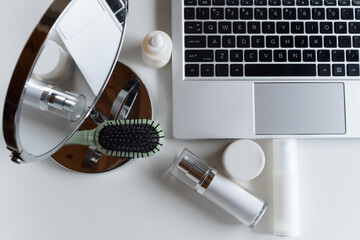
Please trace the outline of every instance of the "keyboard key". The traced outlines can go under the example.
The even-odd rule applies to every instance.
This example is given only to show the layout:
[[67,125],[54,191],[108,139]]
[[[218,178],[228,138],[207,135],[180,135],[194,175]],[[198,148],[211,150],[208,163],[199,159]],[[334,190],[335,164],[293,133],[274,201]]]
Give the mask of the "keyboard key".
[[262,32],[265,33],[275,33],[275,23],[273,22],[263,22],[262,25]]
[[297,0],[297,5],[300,6],[305,6],[309,5],[309,0]]
[[206,37],[204,36],[186,36],[185,39],[185,47],[188,48],[205,48],[206,46]]
[[246,33],[246,22],[234,22],[233,25],[233,32],[236,33]]
[[339,0],[338,2],[340,6],[350,6],[350,0]]
[[325,5],[328,6],[336,6],[336,1],[338,0],[325,0]]
[[205,20],[210,18],[209,9],[207,8],[197,8],[196,11],[196,18],[201,20]]
[[328,50],[319,50],[317,51],[318,61],[321,62],[330,62],[330,51]]
[[352,8],[342,8],[341,11],[341,19],[346,20],[353,20],[354,18],[354,13]]
[[240,19],[253,19],[253,8],[240,8]]
[[126,17],[126,15],[127,13],[125,8],[121,9],[117,14],[116,12],[115,16],[120,23],[123,23],[125,21]]
[[208,36],[208,47],[213,48],[220,48],[221,46],[221,40],[220,36]]
[[237,39],[237,47],[240,48],[249,48],[250,46],[250,37],[248,36],[238,36]]
[[272,60],[272,51],[270,50],[260,50],[259,53],[259,58],[260,62],[271,62]]
[[267,0],[255,0],[255,5],[258,6],[263,6],[267,5]]
[[327,19],[331,20],[335,20],[339,19],[339,9],[337,8],[327,8]]
[[248,62],[256,62],[257,60],[257,50],[245,50],[245,61]]
[[306,33],[319,33],[318,22],[306,22]]
[[243,60],[243,51],[241,50],[231,50],[230,53],[230,61],[233,62],[242,62]]
[[360,47],[360,36],[354,36],[353,39],[353,47]]
[[323,0],[311,0],[310,3],[312,6],[322,6],[323,4]]
[[332,50],[332,61],[335,62],[344,62],[345,60],[345,55],[344,50]]
[[231,33],[231,22],[219,22],[219,27],[218,25],[219,33]]
[[[356,8],[355,11],[355,18],[356,20],[360,20],[360,8]],[[359,1],[360,3],[360,0]]]
[[199,65],[197,64],[186,64],[185,67],[185,76],[188,77],[198,77],[199,75]]
[[318,20],[322,20],[325,19],[325,9],[323,8],[313,8],[312,13],[312,19]]
[[213,77],[214,75],[214,65],[212,64],[202,64],[201,67],[201,76],[204,77]]
[[345,76],[345,65],[343,64],[333,64],[333,75],[336,76]]
[[202,33],[202,23],[200,22],[185,22],[185,33],[191,34],[194,33]]
[[347,67],[347,75],[350,76],[359,76],[359,64],[348,64]]
[[188,62],[213,62],[214,60],[214,54],[213,50],[186,50],[185,53],[185,61]]
[[201,5],[211,5],[211,4],[210,0],[198,0],[198,4]]
[[261,77],[272,76],[285,76],[283,77],[290,76],[296,76],[294,77],[303,76],[316,76],[316,64],[246,64],[245,67],[245,76]]
[[185,0],[184,3],[184,5],[194,5],[195,7],[197,0]]
[[228,64],[216,64],[216,76],[229,76],[229,68]]
[[227,5],[234,6],[240,5],[239,4],[239,0],[227,0]]
[[266,39],[266,47],[269,48],[278,48],[279,46],[279,36],[267,36]]
[[324,39],[324,46],[327,48],[333,48],[337,47],[337,41],[336,36],[325,36]]
[[226,19],[232,19],[234,20],[239,19],[239,12],[237,8],[228,8],[225,10],[226,14]]
[[295,36],[295,47],[300,48],[307,48],[308,46],[308,40],[307,36]]
[[354,34],[360,33],[360,22],[349,22],[349,32],[352,33],[356,33]]
[[347,26],[346,22],[335,22],[335,33],[347,33]]
[[351,37],[349,36],[339,36],[338,39],[339,37],[338,41],[339,39],[339,47],[345,47],[343,48],[351,47]]
[[228,54],[228,50],[216,50],[215,55],[216,62],[228,62],[229,57]]
[[253,0],[241,0],[241,5],[244,6],[252,6],[253,4]]
[[221,20],[224,19],[224,8],[212,8],[211,11],[211,19]]
[[217,33],[217,23],[215,22],[205,22],[204,25],[204,32],[207,33]]
[[323,33],[333,33],[332,24],[332,22],[321,22],[320,25],[320,32]]
[[282,12],[281,8],[270,8],[269,11],[269,19],[274,20],[278,19],[278,20],[282,19]]
[[290,31],[289,22],[277,22],[277,33],[282,34],[290,33]]
[[248,33],[260,33],[260,22],[248,22]]
[[267,8],[256,8],[255,11],[255,19],[267,19]]
[[272,6],[280,6],[281,4],[281,0],[269,0],[269,5]]
[[288,53],[288,58],[289,62],[301,62],[301,51],[299,50],[289,50]]
[[114,0],[106,0],[106,1],[110,8],[113,12],[114,13],[121,9],[123,6],[123,5],[120,1]]
[[360,0],[353,0],[352,3],[353,6],[360,6]]
[[184,17],[186,20],[190,20],[195,19],[195,9],[193,8],[185,8],[184,11]]
[[304,23],[302,22],[291,22],[291,33],[295,34],[299,34],[304,33]]
[[236,43],[235,36],[223,36],[223,48],[234,48],[236,47]]
[[315,62],[316,60],[316,54],[315,50],[304,50],[303,53],[303,61],[306,62]]
[[288,20],[292,20],[296,19],[296,8],[284,8],[283,11],[283,15],[284,19]]
[[330,64],[319,64],[318,67],[318,75],[321,76],[331,76],[331,68]]
[[321,48],[322,46],[322,36],[310,36],[310,47],[315,48]]
[[230,75],[234,77],[237,76],[243,76],[243,65],[241,64],[231,64],[230,67]]
[[225,5],[225,0],[212,0],[213,5],[216,5],[221,6]]
[[306,20],[311,19],[310,10],[310,8],[298,8],[298,19]]
[[281,36],[281,47],[284,48],[292,48],[294,44],[293,40],[293,36]]
[[283,5],[286,6],[294,6],[295,4],[295,0],[283,0]]
[[252,48],[264,48],[265,46],[264,36],[252,36],[251,39],[251,44]]
[[346,53],[346,60],[349,62],[358,62],[359,60],[359,54],[358,50],[347,50]]
[[286,62],[287,60],[286,50],[275,50],[274,53],[274,61],[277,62]]

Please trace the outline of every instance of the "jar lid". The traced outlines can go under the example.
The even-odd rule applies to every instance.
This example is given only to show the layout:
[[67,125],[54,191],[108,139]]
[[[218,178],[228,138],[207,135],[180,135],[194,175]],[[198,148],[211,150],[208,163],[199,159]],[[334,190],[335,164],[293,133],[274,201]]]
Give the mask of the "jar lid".
[[245,181],[253,179],[257,177],[262,172],[265,165],[265,157],[264,153],[262,149],[256,142],[249,140],[239,140],[234,142],[228,146],[223,155],[223,164],[226,174],[230,177],[236,180],[241,181]]

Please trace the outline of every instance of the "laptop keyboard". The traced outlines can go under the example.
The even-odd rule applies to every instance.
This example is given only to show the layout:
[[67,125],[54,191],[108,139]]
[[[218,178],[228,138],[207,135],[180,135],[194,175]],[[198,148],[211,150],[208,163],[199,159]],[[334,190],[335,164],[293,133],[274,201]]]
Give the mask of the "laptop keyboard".
[[193,79],[204,77],[208,78],[225,77],[233,78],[244,77],[352,77],[359,76],[360,18],[360,0],[184,0],[184,61],[185,77]]

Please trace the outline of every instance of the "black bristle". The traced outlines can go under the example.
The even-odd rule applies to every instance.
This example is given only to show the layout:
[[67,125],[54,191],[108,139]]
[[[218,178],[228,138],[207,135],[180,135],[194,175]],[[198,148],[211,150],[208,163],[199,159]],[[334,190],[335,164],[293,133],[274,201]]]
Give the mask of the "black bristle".
[[101,147],[105,150],[108,155],[114,155],[118,156],[121,155],[124,157],[130,157],[131,152],[134,156],[132,157],[144,157],[145,155],[149,156],[149,153],[156,153],[162,145],[158,139],[165,137],[159,135],[163,131],[156,129],[160,126],[152,121],[144,122],[138,118],[131,121],[125,120],[127,121],[117,121],[111,122],[111,121],[107,124],[99,131],[98,138],[99,143]]

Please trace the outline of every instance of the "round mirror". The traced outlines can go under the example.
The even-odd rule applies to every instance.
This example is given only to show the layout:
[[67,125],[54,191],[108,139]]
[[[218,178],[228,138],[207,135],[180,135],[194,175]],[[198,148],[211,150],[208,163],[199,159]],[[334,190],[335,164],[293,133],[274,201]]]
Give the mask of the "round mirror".
[[3,118],[3,132],[8,148],[13,153],[12,160],[18,162],[29,162],[46,158],[53,154],[65,143],[84,121],[98,100],[111,76],[119,55],[123,38],[128,7],[127,0],[55,0],[46,12],[31,35],[21,54],[14,71],[8,90],[5,102]]

